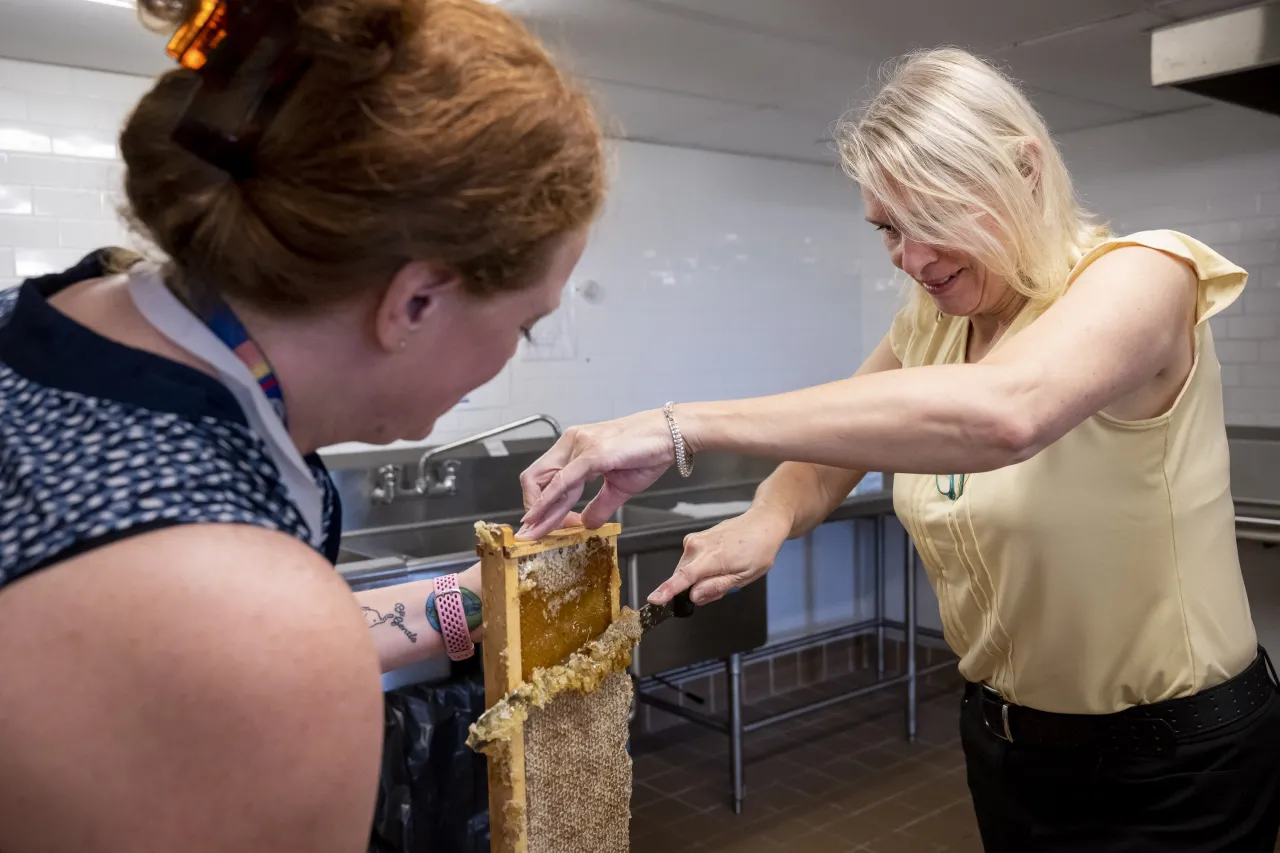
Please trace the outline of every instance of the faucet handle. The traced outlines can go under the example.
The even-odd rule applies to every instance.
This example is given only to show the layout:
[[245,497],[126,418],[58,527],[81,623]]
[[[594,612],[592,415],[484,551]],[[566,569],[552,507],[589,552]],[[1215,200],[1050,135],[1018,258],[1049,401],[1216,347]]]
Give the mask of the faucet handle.
[[386,505],[393,503],[398,495],[400,471],[396,465],[390,464],[377,468],[375,484],[370,494],[371,498],[374,502]]

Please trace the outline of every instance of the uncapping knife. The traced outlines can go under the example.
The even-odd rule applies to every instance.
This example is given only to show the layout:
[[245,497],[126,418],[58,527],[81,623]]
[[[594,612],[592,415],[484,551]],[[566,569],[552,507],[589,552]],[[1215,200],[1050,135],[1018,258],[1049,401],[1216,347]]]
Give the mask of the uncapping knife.
[[649,603],[645,604],[639,612],[642,632],[646,633],[652,628],[673,616],[677,618],[689,618],[694,612],[696,607],[692,602],[690,596],[690,590],[685,590],[674,597],[671,601],[664,605]]

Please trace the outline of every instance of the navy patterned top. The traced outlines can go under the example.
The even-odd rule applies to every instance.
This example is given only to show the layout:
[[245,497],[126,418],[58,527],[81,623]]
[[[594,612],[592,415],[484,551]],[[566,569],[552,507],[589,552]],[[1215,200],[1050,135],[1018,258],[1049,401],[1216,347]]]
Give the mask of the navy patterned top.
[[[26,574],[129,536],[179,524],[222,523],[246,524],[280,531],[310,543],[310,530],[287,491],[264,441],[252,430],[232,393],[214,377],[176,362],[111,341],[77,323],[48,304],[48,298],[68,285],[104,275],[104,254],[97,251],[66,272],[29,280],[18,288],[0,292],[0,586]],[[336,562],[341,529],[341,512],[337,493],[318,454],[305,459],[324,495],[324,556]]]

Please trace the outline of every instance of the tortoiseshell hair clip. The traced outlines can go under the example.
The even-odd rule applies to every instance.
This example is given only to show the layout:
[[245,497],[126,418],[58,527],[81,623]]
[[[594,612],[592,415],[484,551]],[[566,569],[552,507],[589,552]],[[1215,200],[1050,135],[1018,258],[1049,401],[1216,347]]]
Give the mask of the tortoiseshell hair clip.
[[[310,65],[310,60],[298,50],[295,37],[297,13],[293,0],[203,0],[194,14],[180,27],[168,44],[167,53],[197,77],[190,97],[173,131],[173,139],[187,150],[238,180],[253,177],[256,148],[287,96]],[[246,62],[252,58],[255,71],[246,71]],[[241,79],[252,72],[258,80]]]

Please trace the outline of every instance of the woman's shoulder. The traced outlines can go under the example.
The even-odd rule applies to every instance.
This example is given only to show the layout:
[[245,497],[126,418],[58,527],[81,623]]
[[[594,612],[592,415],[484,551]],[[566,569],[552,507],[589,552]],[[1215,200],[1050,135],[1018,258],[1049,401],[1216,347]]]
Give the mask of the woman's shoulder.
[[0,360],[0,451],[11,463],[0,476],[0,586],[39,569],[142,532],[186,525],[248,525],[282,531],[299,539],[308,539],[306,522],[292,502],[262,441],[243,424],[216,418],[191,416],[87,395],[35,381]]
[[[369,829],[355,814],[363,808],[376,771],[383,718],[377,657],[357,604],[341,579],[304,548],[263,530],[223,528],[159,530],[72,560],[0,593],[0,644],[11,652],[0,657],[0,676],[8,696],[21,697],[7,709],[0,750],[24,769],[26,788],[63,794],[31,800],[46,817],[93,829],[105,849],[140,849],[142,833],[165,849],[261,851],[263,837],[287,837],[309,851],[355,850]],[[114,774],[121,776],[108,797],[121,813],[138,815],[161,806],[147,825],[113,819],[80,780]],[[245,821],[191,821],[211,803],[271,803]],[[51,761],[40,753],[54,742],[77,762]]]
[[1206,243],[1185,233],[1170,229],[1153,229],[1108,237],[1087,251],[1073,269],[1069,279],[1074,280],[1087,268],[1100,258],[1116,250],[1128,248],[1145,248],[1175,257],[1191,267],[1201,281],[1227,277],[1247,277],[1246,271]]
[[1109,237],[1088,250],[1071,271],[1067,282],[1068,287],[1101,259],[1118,251],[1147,250],[1178,261],[1192,272],[1198,282],[1198,298],[1197,323],[1207,320],[1233,303],[1243,291],[1248,279],[1247,271],[1204,242],[1190,235],[1171,229],[1153,229]]

